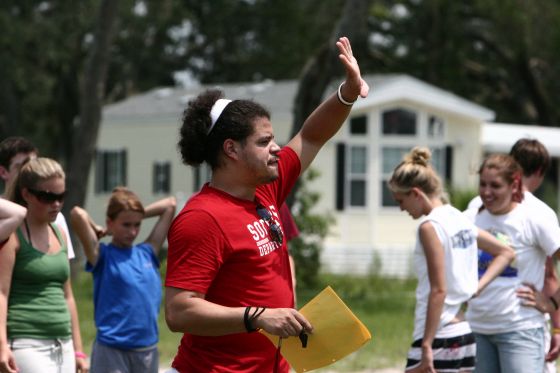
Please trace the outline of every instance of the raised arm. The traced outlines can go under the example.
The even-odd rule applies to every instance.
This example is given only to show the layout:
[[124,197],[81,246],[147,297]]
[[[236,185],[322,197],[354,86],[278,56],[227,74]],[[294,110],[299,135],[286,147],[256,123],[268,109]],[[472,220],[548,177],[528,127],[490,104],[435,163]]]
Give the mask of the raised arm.
[[10,235],[23,221],[25,217],[27,212],[26,208],[20,205],[5,199],[0,199],[0,243],[8,239]]
[[94,222],[86,210],[75,205],[70,214],[71,224],[81,243],[88,261],[93,267],[97,262],[99,251],[99,239],[103,237],[106,233],[105,229]]
[[[308,167],[320,149],[340,128],[346,119],[350,112],[351,106],[338,99],[336,92],[320,105],[305,121],[300,131],[287,145],[291,148],[298,154],[302,168],[302,172]],[[367,83],[362,79],[358,63],[353,54],[349,40],[345,37],[341,37],[336,44],[340,52],[339,58],[346,70],[346,79],[340,89],[342,99],[347,102],[354,102],[358,96],[366,97],[369,90]]]
[[165,239],[175,213],[176,207],[176,201],[175,197],[169,197],[157,201],[149,205],[145,209],[145,214],[144,218],[147,218],[155,216],[159,216],[159,218],[146,240],[147,243],[151,244],[156,254],[158,253]]
[[479,283],[477,293],[478,294],[509,265],[515,257],[515,253],[513,249],[499,241],[499,240],[485,230],[479,229],[477,241],[479,248],[485,251],[494,257],[484,274],[479,280]]

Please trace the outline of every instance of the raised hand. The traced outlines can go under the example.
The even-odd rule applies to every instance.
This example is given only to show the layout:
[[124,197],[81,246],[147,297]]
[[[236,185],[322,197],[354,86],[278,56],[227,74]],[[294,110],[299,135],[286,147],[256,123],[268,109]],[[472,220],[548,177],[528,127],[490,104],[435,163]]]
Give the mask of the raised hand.
[[340,52],[339,57],[346,70],[346,80],[343,89],[344,96],[350,101],[354,101],[357,96],[366,97],[369,91],[369,85],[362,79],[358,62],[357,61],[353,54],[350,42],[347,37],[340,37],[336,44]]

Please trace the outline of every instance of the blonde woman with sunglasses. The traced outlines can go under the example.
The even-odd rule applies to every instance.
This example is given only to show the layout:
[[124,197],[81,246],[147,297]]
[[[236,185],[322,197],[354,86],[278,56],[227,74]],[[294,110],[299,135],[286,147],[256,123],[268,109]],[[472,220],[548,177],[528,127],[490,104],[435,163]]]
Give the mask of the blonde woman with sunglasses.
[[0,372],[13,373],[33,373],[37,372],[52,373],[88,372],[88,365],[82,350],[82,343],[79,329],[78,316],[70,282],[70,270],[67,255],[67,238],[54,222],[63,205],[65,190],[65,173],[56,161],[46,158],[36,158],[28,161],[22,165],[16,178],[7,193],[9,199],[27,208],[27,214],[23,222],[0,251]]

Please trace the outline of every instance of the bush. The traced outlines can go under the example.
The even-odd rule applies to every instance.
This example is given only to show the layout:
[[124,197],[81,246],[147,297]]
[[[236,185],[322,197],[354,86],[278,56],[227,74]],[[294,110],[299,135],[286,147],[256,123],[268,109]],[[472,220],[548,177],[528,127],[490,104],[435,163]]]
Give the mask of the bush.
[[319,171],[310,168],[302,177],[292,208],[293,215],[300,232],[300,236],[293,239],[290,243],[290,252],[295,261],[297,284],[298,288],[310,287],[316,284],[320,267],[320,254],[323,240],[327,234],[330,226],[334,220],[330,214],[322,215],[314,214],[310,211],[316,205],[320,198],[320,194],[309,190],[306,186],[308,182],[313,180],[319,176]]

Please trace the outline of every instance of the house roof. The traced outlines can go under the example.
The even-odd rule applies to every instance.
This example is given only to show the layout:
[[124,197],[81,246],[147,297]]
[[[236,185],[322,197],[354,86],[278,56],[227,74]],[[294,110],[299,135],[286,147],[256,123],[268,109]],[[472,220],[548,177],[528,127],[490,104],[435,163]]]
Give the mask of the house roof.
[[482,142],[485,151],[491,153],[495,152],[508,153],[512,145],[518,140],[522,138],[528,138],[535,139],[541,142],[545,145],[551,156],[556,157],[560,157],[560,130],[556,127],[547,127],[532,125],[525,125],[501,123],[485,123],[482,128]]
[[[294,80],[278,81],[266,80],[259,83],[235,83],[216,85],[201,85],[184,88],[160,88],[130,97],[120,102],[108,105],[104,109],[104,119],[156,115],[172,115],[178,118],[189,100],[205,89],[217,87],[223,89],[227,98],[236,98],[253,99],[268,108],[276,120],[291,122],[292,114],[293,99],[296,93],[298,81]],[[441,89],[407,75],[399,74],[382,74],[380,75],[367,75],[363,77],[372,88],[369,95],[366,99],[359,99],[354,108],[362,108],[366,106],[379,104],[402,99],[413,101],[442,110],[490,122],[494,117],[494,112],[486,108]],[[331,92],[336,88],[333,84],[326,92]]]
[[484,121],[490,121],[494,119],[495,115],[494,111],[468,100],[415,78],[408,75],[381,75],[381,79],[373,80],[373,88],[367,98],[358,101],[355,105],[356,109],[369,106],[382,104],[397,100],[408,100],[420,103],[433,108],[450,112]]

